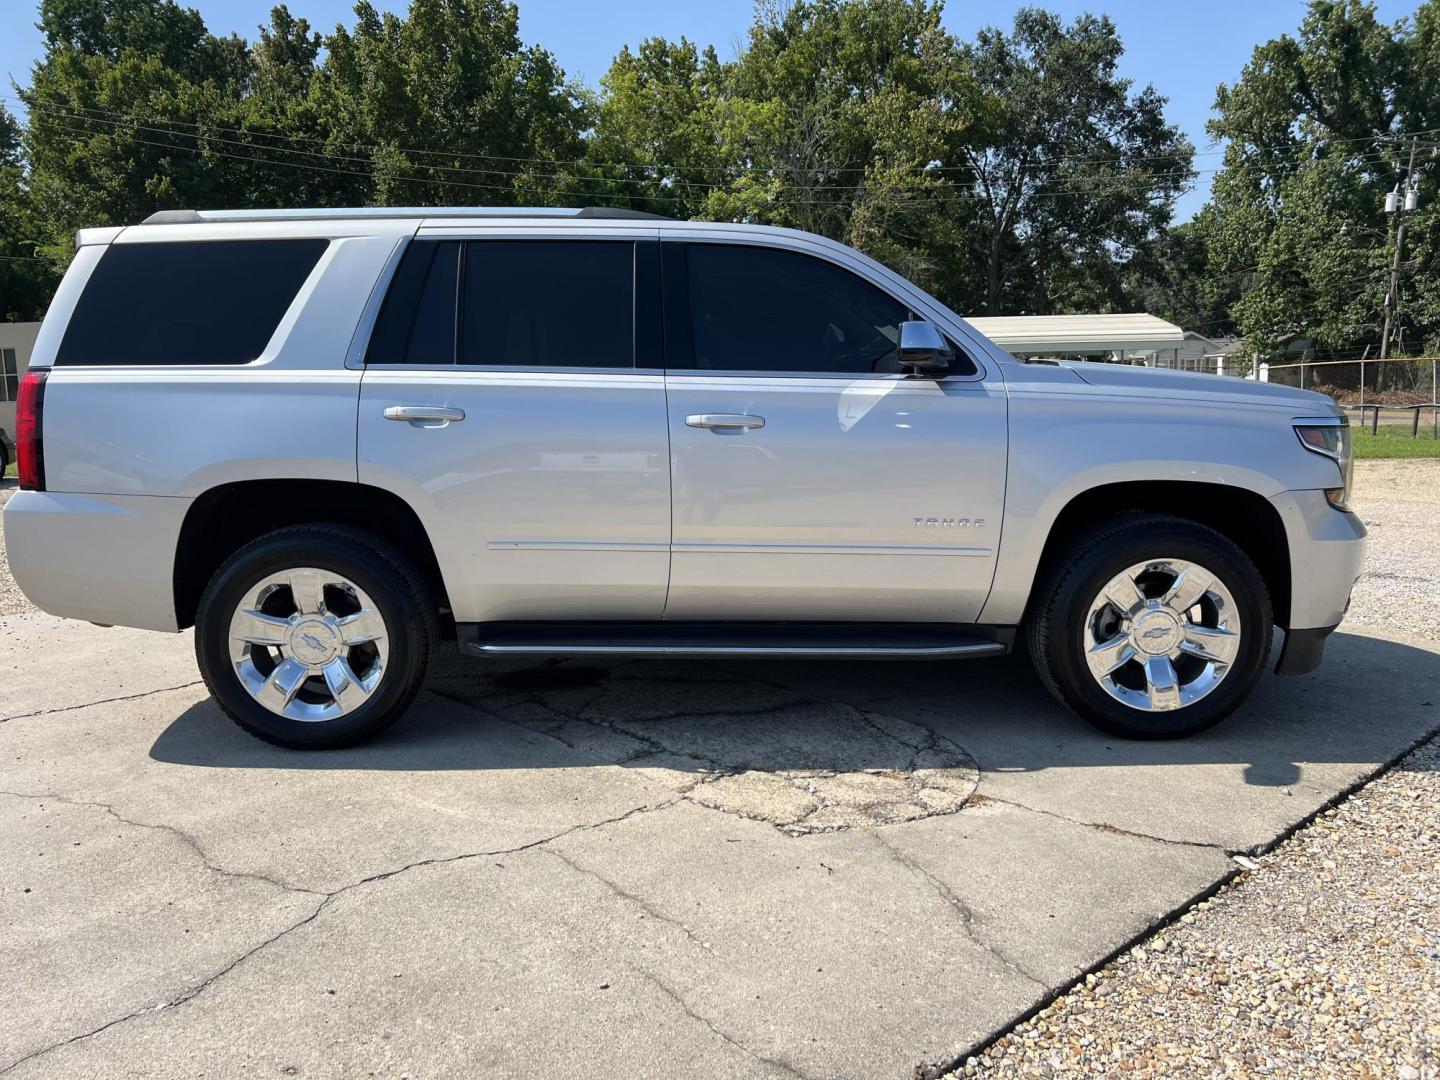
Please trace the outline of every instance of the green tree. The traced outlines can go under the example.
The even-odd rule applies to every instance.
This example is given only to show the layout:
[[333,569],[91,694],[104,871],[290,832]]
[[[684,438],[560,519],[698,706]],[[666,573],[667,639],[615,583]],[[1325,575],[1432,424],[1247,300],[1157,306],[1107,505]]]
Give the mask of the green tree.
[[0,104],[0,321],[23,321],[40,318],[57,278],[57,267],[36,255],[40,244],[40,224],[34,212],[27,185],[21,150],[21,126],[4,106]]
[[[1227,142],[1223,170],[1216,176],[1211,206],[1198,222],[1213,274],[1246,273],[1249,287],[1230,309],[1253,354],[1266,355],[1294,336],[1311,337],[1321,348],[1359,350],[1377,341],[1393,248],[1391,222],[1383,209],[1385,194],[1396,186],[1409,149],[1405,132],[1432,130],[1440,121],[1440,4],[1427,0],[1412,19],[1391,26],[1381,23],[1372,4],[1351,0],[1311,0],[1296,37],[1285,35],[1257,47],[1235,85],[1219,87],[1210,134]],[[1410,218],[1401,332],[1412,348],[1434,348],[1440,339],[1440,283],[1436,282],[1437,216],[1432,196]],[[1422,139],[1421,176],[1434,175],[1432,147]]]
[[40,25],[45,35],[45,53],[21,95],[30,115],[25,140],[31,197],[44,227],[46,248],[54,258],[67,258],[72,230],[85,225],[130,224],[157,209],[186,205],[239,205],[246,195],[220,157],[206,157],[195,134],[199,124],[225,112],[244,93],[253,66],[245,43],[237,38],[218,39],[207,32],[198,14],[166,0],[41,0]]
[[406,16],[378,13],[367,1],[356,5],[356,24],[323,37],[283,6],[275,8],[253,47],[238,37],[216,38],[197,13],[170,0],[40,0],[45,52],[23,94],[31,119],[26,135],[30,196],[52,255],[63,258],[76,226],[133,223],[156,210],[184,206],[549,203],[562,195],[561,169],[581,156],[587,119],[585,96],[569,85],[549,52],[520,43],[516,6],[503,0],[414,0]]
[[171,0],[39,0],[46,50],[23,94],[30,120],[23,140],[28,173],[14,166],[14,198],[25,202],[41,250],[59,264],[77,226],[132,223],[159,209],[184,206],[606,203],[713,220],[742,220],[802,228],[840,239],[888,263],[962,310],[1036,311],[1121,306],[1131,291],[1194,263],[1194,242],[1161,242],[1173,197],[1189,180],[1190,148],[1164,120],[1162,98],[1115,76],[1122,45],[1110,22],[1085,16],[1068,26],[1044,12],[1022,10],[1011,33],[990,29],[965,46],[942,28],[942,0],[761,0],[744,46],[732,62],[685,40],[648,39],[619,53],[596,93],[570,84],[550,53],[520,41],[516,6],[508,0],[412,0],[405,15],[383,13],[361,0],[352,23],[323,36],[285,6],[276,7],[254,41],[210,35],[198,13]]
[[729,73],[712,48],[701,50],[683,38],[677,43],[649,37],[634,50],[624,46],[603,78],[595,110],[594,131],[586,146],[587,166],[576,183],[593,191],[600,201],[681,218],[712,216],[712,191],[742,195],[748,184],[746,145],[765,124],[765,108],[726,93]]
[[799,0],[794,4],[762,3],[741,54],[729,64],[685,41],[645,40],[637,50],[623,50],[603,80],[590,154],[604,191],[631,204],[673,215],[759,222],[801,228],[843,240],[898,267],[940,292],[952,294],[964,261],[956,255],[955,190],[936,165],[952,155],[968,124],[974,96],[953,39],[940,25],[941,5],[933,0]]
[[1231,306],[1243,294],[1249,275],[1245,273],[1215,274],[1210,271],[1204,235],[1207,217],[1214,209],[1206,206],[1196,218],[1166,230],[1140,251],[1127,267],[1124,292],[1131,306],[1211,337],[1233,334],[1236,328],[1230,313]]
[[1132,83],[1115,74],[1124,47],[1110,19],[1084,15],[1066,27],[1057,16],[1039,9],[1021,9],[1010,33],[987,28],[963,52],[985,97],[980,122],[960,156],[972,173],[973,256],[984,269],[984,307],[989,314],[1104,308],[1122,302],[1122,278],[1129,259],[1154,241],[1169,223],[1175,199],[1191,184],[1193,147],[1164,117],[1165,100],[1149,86],[1132,93]]
[[517,6],[502,0],[413,0],[406,18],[381,13],[362,0],[353,30],[339,27],[325,39],[326,57],[310,84],[309,101],[328,151],[373,172],[373,187],[365,201],[385,205],[548,203],[561,197],[560,170],[582,154],[581,132],[588,122],[583,94],[568,84],[550,52],[520,43]]

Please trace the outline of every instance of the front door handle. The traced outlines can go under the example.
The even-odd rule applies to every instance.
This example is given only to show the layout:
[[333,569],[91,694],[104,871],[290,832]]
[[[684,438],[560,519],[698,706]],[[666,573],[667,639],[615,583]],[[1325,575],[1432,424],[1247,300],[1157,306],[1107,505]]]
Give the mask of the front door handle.
[[459,408],[417,405],[395,405],[384,408],[383,417],[388,420],[427,424],[441,424],[465,420],[465,412]]
[[746,430],[763,428],[766,422],[763,417],[749,414],[691,414],[686,417],[686,424],[690,427],[713,430]]

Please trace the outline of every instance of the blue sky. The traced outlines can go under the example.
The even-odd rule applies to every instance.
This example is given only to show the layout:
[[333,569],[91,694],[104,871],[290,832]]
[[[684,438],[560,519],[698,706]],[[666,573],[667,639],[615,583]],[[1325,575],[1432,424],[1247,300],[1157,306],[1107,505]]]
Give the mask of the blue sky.
[[[1151,83],[1169,99],[1168,114],[1190,137],[1201,154],[1195,161],[1201,172],[1196,190],[1181,200],[1176,217],[1186,219],[1204,204],[1211,173],[1218,163],[1204,131],[1217,83],[1234,81],[1256,44],[1297,28],[1305,9],[1301,0],[1211,0],[1202,4],[1173,0],[1054,0],[1039,3],[1069,18],[1086,10],[1110,15],[1127,46],[1122,73],[1140,84]],[[648,36],[681,37],[715,45],[723,58],[733,55],[752,18],[752,0],[520,0],[521,32],[527,42],[543,44],[555,54],[568,73],[594,85],[621,46]],[[23,83],[42,46],[29,0],[3,0],[4,15],[0,15],[0,72]],[[212,31],[254,37],[257,24],[268,20],[269,0],[190,0],[202,13]],[[951,31],[968,38],[980,26],[1008,23],[1018,3],[949,1],[945,20]],[[290,9],[323,31],[351,19],[351,0],[290,0]],[[1381,17],[1392,22],[1414,11],[1414,0],[1380,0]],[[403,10],[404,0],[380,0],[378,7]]]

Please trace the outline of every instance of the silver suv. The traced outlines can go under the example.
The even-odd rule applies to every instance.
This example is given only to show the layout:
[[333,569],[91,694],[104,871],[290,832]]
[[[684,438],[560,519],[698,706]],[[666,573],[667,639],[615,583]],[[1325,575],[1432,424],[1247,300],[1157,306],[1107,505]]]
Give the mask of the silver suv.
[[1043,684],[1066,706],[1110,732],[1149,739],[1194,733],[1234,711],[1265,669],[1274,624],[1286,631],[1278,671],[1312,671],[1359,575],[1365,530],[1349,509],[1351,444],[1343,413],[1321,395],[1251,381],[1114,366],[1018,364],[935,299],[864,255],[816,235],[756,226],[671,221],[617,210],[389,210],[164,212],[135,227],[84,230],[37,342],[18,408],[20,487],[3,514],[12,571],[28,597],[54,615],[172,632],[194,625],[198,664],[215,699],[247,732],[288,747],[351,745],[384,729],[409,706],[442,637],[475,655],[964,657],[1005,654],[1023,640]]

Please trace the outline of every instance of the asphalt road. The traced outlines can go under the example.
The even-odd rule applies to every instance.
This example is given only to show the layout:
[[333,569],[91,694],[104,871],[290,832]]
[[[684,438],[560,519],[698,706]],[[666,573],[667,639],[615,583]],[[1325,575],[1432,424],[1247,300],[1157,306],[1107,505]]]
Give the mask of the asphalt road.
[[1266,678],[1249,706],[1217,730],[1178,743],[1126,743],[1101,735],[1050,704],[1021,660],[918,664],[482,664],[447,653],[411,715],[377,743],[343,753],[299,755],[257,743],[224,720],[199,686],[188,637],[94,628],[22,611],[0,617],[0,926],[0,1074],[16,1077],[257,1076],[913,1077],[916,1067],[948,1062],[1230,875],[1234,853],[1257,850],[1436,727],[1440,643],[1391,631],[1338,633],[1321,671],[1299,679]]

